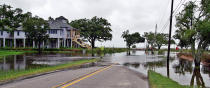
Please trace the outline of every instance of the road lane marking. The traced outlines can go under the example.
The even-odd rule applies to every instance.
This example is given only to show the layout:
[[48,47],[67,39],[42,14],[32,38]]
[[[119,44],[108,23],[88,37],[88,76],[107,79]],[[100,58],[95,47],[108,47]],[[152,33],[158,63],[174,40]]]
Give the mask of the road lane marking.
[[60,87],[61,88],[65,88],[74,84],[80,82],[80,81],[92,76],[105,70],[107,70],[107,69],[112,67],[112,65],[105,67],[97,70],[93,72],[87,74],[75,79],[67,81],[67,82],[59,84],[59,85],[53,87],[51,88],[56,88]]
[[81,78],[81,79],[76,80],[70,83],[65,85],[62,87],[60,88],[65,88],[77,83],[80,82],[80,81],[92,76],[105,70],[112,67],[112,65],[107,67],[106,67],[95,72],[91,74]]

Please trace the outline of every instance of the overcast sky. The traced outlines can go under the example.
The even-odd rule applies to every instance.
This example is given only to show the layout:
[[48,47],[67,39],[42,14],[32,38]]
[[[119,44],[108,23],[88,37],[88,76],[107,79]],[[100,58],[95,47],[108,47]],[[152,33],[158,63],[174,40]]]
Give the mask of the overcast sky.
[[[103,43],[97,42],[96,45],[99,46],[104,45],[107,47],[125,47],[126,43],[124,41],[121,37],[122,32],[128,29],[131,33],[135,32],[139,32],[140,34],[144,34],[144,32],[146,32],[155,31],[155,25],[158,24],[158,30],[156,31],[160,32],[168,33],[168,27],[167,25],[167,29],[163,30],[162,29],[170,15],[170,6],[171,0],[0,0],[0,4],[8,4],[16,8],[20,8],[24,10],[24,12],[28,12],[26,11],[32,12],[33,15],[36,15],[46,19],[50,16],[54,18],[59,16],[63,16],[70,20],[71,21],[76,19],[85,18],[90,18],[94,16],[102,17],[107,19],[112,25],[112,31],[113,37],[112,41],[108,41],[102,44]],[[188,0],[175,0],[174,10],[179,5],[180,1],[185,2],[190,1]],[[144,47],[144,44],[138,44],[137,47]],[[176,30],[175,26],[172,31]],[[183,9],[181,7],[179,10]]]

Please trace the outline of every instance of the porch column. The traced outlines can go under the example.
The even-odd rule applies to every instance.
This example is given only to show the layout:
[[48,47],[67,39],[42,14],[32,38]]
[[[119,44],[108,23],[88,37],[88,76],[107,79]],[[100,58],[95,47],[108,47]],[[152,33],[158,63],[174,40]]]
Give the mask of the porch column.
[[16,39],[14,37],[14,48],[16,48]]
[[33,48],[35,48],[35,41],[33,41]]
[[47,48],[49,48],[50,44],[50,40],[48,38],[46,42]]
[[72,47],[72,38],[71,40],[71,49]]
[[3,39],[3,47],[5,47],[5,43],[6,39],[4,37]]
[[60,39],[58,37],[57,42],[57,48],[60,48]]
[[23,46],[25,49],[25,37],[23,40]]
[[66,39],[64,39],[64,49],[66,46]]
[[69,39],[67,39],[67,47],[69,47]]
[[42,48],[45,48],[45,41],[43,41]]

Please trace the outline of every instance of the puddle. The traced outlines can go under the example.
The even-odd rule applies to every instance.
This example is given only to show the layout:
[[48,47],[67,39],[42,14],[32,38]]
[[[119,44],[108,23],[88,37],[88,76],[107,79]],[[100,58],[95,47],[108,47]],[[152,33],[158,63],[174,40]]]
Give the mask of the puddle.
[[7,56],[3,57],[1,61],[0,62],[0,71],[18,70],[26,70],[32,68],[40,67],[45,66],[52,66],[60,64],[63,64],[68,62],[80,60],[85,59],[99,58],[97,57],[91,57],[91,55],[89,54],[72,53],[57,53],[59,54],[51,53],[46,53],[44,54],[40,54],[42,55],[36,54],[31,54],[15,55]]
[[[133,52],[131,56],[127,56],[126,52],[122,53],[117,53],[110,56],[105,57],[105,59],[110,61],[114,63],[118,63],[131,69],[142,73],[146,76],[149,69],[159,73],[165,76],[167,76],[167,70],[166,66],[167,66],[166,62],[166,58],[164,56],[168,55],[165,53],[161,55],[148,55],[144,54],[144,51],[136,51],[134,54]],[[194,69],[194,63],[189,61],[183,60],[180,59],[176,57],[176,52],[172,52],[170,56],[171,56],[170,63],[170,78],[174,80],[183,85],[199,85],[202,87],[210,87],[210,67],[208,67],[201,65],[201,69]],[[200,81],[196,81],[196,79],[200,79]]]

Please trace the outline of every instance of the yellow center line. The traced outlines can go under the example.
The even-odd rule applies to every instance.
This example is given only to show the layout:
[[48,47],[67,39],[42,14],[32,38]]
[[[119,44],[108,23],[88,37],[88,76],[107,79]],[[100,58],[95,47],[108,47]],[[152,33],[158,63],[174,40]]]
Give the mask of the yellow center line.
[[[71,80],[61,84],[51,88],[58,88],[60,86],[64,85],[64,86],[60,88],[65,88],[79,82],[80,81],[85,79],[96,74],[105,70],[112,67],[112,65],[105,67],[101,69],[97,70],[96,71],[85,75],[73,80]],[[69,83],[70,81],[71,83]],[[73,82],[71,82],[71,81],[72,81]],[[70,84],[67,84],[68,83]]]
[[70,83],[65,85],[62,87],[60,88],[65,88],[79,82],[82,80],[83,80],[94,75],[107,69],[112,67],[113,66],[109,66],[107,67],[102,69],[95,72],[91,74],[81,78]]

